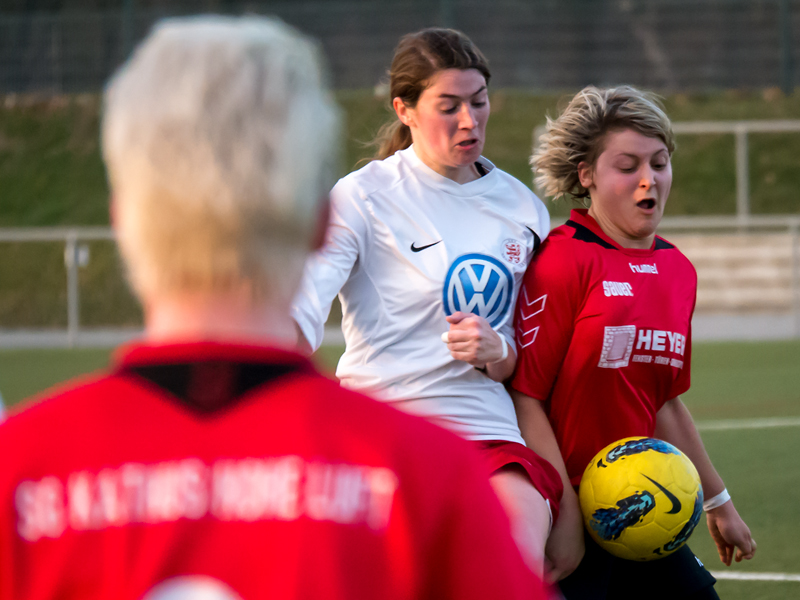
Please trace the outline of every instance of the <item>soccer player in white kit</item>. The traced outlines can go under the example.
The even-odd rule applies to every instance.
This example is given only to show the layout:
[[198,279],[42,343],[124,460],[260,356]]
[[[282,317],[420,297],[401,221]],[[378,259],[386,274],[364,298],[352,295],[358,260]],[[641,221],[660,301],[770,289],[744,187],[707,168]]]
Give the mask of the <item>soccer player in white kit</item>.
[[545,541],[561,495],[561,481],[555,468],[524,446],[510,396],[502,383],[514,370],[516,355],[512,320],[517,291],[531,255],[549,232],[549,216],[542,202],[528,188],[481,156],[490,108],[487,87],[490,75],[486,59],[466,36],[451,29],[427,29],[401,38],[390,69],[390,93],[398,120],[384,127],[377,159],[340,180],[331,192],[331,220],[325,245],[307,265],[303,284],[292,311],[303,338],[313,350],[319,346],[333,297],[340,294],[346,349],[336,372],[343,385],[365,391],[411,413],[425,416],[479,444],[491,472],[491,481],[510,518],[515,539],[531,568],[542,573]]

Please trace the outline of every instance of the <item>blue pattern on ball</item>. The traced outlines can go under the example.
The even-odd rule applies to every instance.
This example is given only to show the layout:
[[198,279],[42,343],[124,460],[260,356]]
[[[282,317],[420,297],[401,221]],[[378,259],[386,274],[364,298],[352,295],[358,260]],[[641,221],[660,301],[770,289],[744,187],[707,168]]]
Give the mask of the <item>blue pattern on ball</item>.
[[661,440],[650,438],[643,438],[645,439],[632,440],[618,446],[609,451],[606,456],[606,460],[609,464],[619,459],[651,450],[665,454],[673,454],[677,455],[681,453],[673,446]]
[[607,541],[617,539],[626,528],[636,523],[656,506],[652,493],[645,491],[625,498],[616,503],[617,509],[598,509],[593,513],[590,525],[600,538]]
[[703,497],[702,489],[700,489],[696,497],[692,515],[689,520],[675,537],[664,546],[664,550],[670,552],[682,546],[688,539],[699,522],[702,513]]

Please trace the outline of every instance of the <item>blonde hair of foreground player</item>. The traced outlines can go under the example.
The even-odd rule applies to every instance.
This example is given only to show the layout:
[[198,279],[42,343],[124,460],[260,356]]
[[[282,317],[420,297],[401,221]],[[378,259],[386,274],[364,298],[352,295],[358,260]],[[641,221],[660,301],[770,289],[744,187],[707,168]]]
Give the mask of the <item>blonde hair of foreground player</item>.
[[[204,27],[196,27],[177,44],[165,33],[153,37],[137,59],[159,67],[160,71],[125,69],[107,92],[102,140],[113,195],[112,219],[131,282],[144,307],[148,339],[229,336],[283,340],[293,347],[296,337],[293,323],[287,315],[308,252],[325,223],[320,201],[332,185],[339,129],[337,107],[320,83],[322,77],[314,47],[282,24],[264,19],[240,20],[237,24],[237,44],[215,43],[226,23],[207,18]],[[168,96],[152,92],[155,85],[174,88]],[[215,78],[205,71],[213,62]],[[224,93],[225,100],[206,101]],[[261,52],[247,52],[248,47],[260,48]]]
[[[538,186],[550,197],[568,196],[592,199],[588,212],[605,234],[624,248],[647,249],[652,247],[672,184],[671,156],[676,146],[669,119],[651,95],[627,86],[604,90],[590,86],[577,94],[557,119],[548,121],[548,129],[531,159]],[[537,448],[537,440],[552,439],[553,435],[541,402],[513,390],[521,427],[527,442],[559,469],[565,482],[561,516],[548,541],[548,551],[569,570],[577,565],[583,552],[583,531],[577,497],[569,483],[562,457],[551,452],[552,444]],[[698,469],[706,501],[724,492],[725,485],[711,462],[689,412],[678,396],[667,401],[657,413],[654,436],[673,444],[686,453]],[[757,545],[732,502],[728,501],[706,512],[708,527],[724,564],[752,558]]]

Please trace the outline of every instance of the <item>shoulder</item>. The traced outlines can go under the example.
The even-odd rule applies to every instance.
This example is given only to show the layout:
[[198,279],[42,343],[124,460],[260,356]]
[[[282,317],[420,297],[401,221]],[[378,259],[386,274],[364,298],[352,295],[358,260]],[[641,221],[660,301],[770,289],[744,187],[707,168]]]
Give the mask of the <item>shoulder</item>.
[[586,252],[581,250],[586,250],[580,242],[581,241],[575,239],[575,229],[568,224],[564,224],[557,227],[551,231],[535,256],[534,261],[540,264],[568,264],[575,265],[581,263],[586,258]]
[[504,195],[510,195],[520,201],[533,210],[547,212],[544,204],[528,186],[518,179],[487,161],[484,161],[492,166],[492,174],[496,181],[495,188],[495,192]]
[[[12,455],[24,456],[23,448],[42,447],[62,434],[73,431],[89,420],[98,407],[113,396],[112,389],[116,378],[105,373],[99,373],[78,378],[65,382],[25,401],[21,405],[9,410],[7,417],[0,426],[0,447],[13,448]],[[0,455],[9,456],[5,450],[0,450]]]
[[513,211],[516,219],[536,233],[543,240],[550,234],[550,215],[543,201],[525,184],[515,177],[495,166],[481,156],[483,163],[492,167],[491,174],[495,183],[486,193],[507,210]]
[[695,267],[688,258],[679,249],[675,244],[662,237],[657,234],[655,242],[655,256],[659,258],[663,257],[668,259],[673,270],[685,275],[689,275],[696,280],[697,276]]
[[595,251],[586,244],[574,239],[574,229],[567,225],[561,225],[553,230],[542,244],[529,265],[522,283],[528,294],[533,293],[539,294],[544,292],[558,296],[567,295],[572,298],[577,298],[584,293],[598,260]]
[[341,198],[365,198],[377,190],[383,190],[393,187],[409,175],[409,169],[398,152],[383,160],[373,160],[357,170],[350,173],[338,181],[331,192],[334,200]]
[[522,196],[529,197],[536,197],[529,187],[521,181],[507,172],[493,165],[492,166],[492,170],[500,181]]

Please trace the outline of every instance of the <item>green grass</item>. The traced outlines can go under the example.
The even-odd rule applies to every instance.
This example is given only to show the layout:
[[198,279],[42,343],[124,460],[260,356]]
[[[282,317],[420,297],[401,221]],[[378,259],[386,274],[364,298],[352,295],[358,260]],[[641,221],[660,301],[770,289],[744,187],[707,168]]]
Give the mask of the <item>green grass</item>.
[[750,418],[800,415],[800,339],[791,341],[724,343],[699,343],[693,345],[692,367],[692,387],[683,398],[696,420],[728,418]]
[[[797,458],[800,454],[800,436],[797,427],[702,432],[704,443],[733,497],[738,510],[750,527],[759,546],[755,560],[733,565],[732,571],[783,572],[800,573],[800,522],[797,508],[800,504],[800,471],[797,467]],[[698,421],[800,415],[800,340],[783,342],[697,343],[693,350],[693,386],[683,399]],[[0,350],[0,387],[8,404],[12,405],[64,379],[105,367],[109,362],[110,350]],[[716,585],[720,596],[727,600],[773,600],[800,597],[800,584],[791,582],[748,582],[722,580]],[[722,571],[728,569],[720,563],[703,521],[689,542],[691,547],[709,569]],[[323,371],[332,372],[342,351],[341,347],[324,347],[314,357]]]
[[103,368],[108,365],[111,353],[110,349],[75,349],[71,350],[55,349],[25,349],[21,350],[0,350],[0,390],[7,406],[13,406],[24,399],[37,394],[65,380]]
[[[48,98],[20,97],[0,99],[0,227],[108,224],[108,190],[99,151],[99,96],[82,95]],[[57,243],[0,243],[0,328],[64,327],[66,323],[66,276],[62,256],[63,246]],[[735,211],[734,142],[731,135],[680,136],[673,162],[675,179],[666,214],[729,214]],[[554,116],[567,96],[541,96],[517,90],[498,90],[491,94],[492,114],[488,128],[485,154],[499,166],[530,185],[532,178],[528,164],[534,127],[544,122],[545,115]],[[750,136],[752,205],[753,212],[800,213],[800,134],[761,134]],[[115,250],[109,242],[92,242],[90,264],[80,272],[81,324],[91,327],[134,325],[141,324],[141,312],[126,287]],[[789,97],[772,91],[765,93],[720,93],[709,95],[677,95],[666,98],[667,111],[675,120],[800,118],[800,91]],[[368,144],[382,124],[392,117],[386,98],[376,98],[370,90],[339,91],[337,95],[347,122],[342,175],[373,154]],[[566,215],[570,207],[564,202],[548,204],[555,217]]]
[[[763,429],[712,431],[703,431],[703,441],[717,469],[723,478],[738,510],[747,523],[758,546],[756,559],[736,564],[733,570],[800,573],[800,551],[796,542],[800,536],[800,525],[797,521],[797,508],[800,504],[800,471],[797,467],[797,457],[800,453],[800,435],[797,427]],[[725,570],[702,520],[690,542],[691,547],[709,569]],[[796,590],[800,598],[800,583]]]
[[[91,94],[50,98],[18,98],[13,102],[0,102],[0,214],[0,226],[99,225],[108,224],[108,190],[99,151],[99,98]],[[678,138],[679,147],[674,157],[674,187],[667,209],[667,214],[722,214],[735,212],[734,149],[733,135],[682,136]],[[492,114],[487,131],[485,155],[502,168],[529,185],[532,179],[528,164],[534,127],[544,122],[546,114],[554,117],[568,95],[536,95],[518,90],[498,90],[491,94]],[[752,207],[754,212],[781,213],[800,213],[796,190],[800,188],[800,134],[753,134],[750,141],[751,159]],[[800,90],[789,97],[770,89],[766,92],[723,92],[714,94],[676,95],[665,98],[666,111],[676,121],[752,119],[800,119]],[[374,151],[368,145],[382,123],[391,118],[387,98],[377,98],[369,90],[349,90],[336,93],[346,117],[345,150],[341,168],[343,175]],[[564,214],[568,208],[561,203],[552,207],[555,214]]]
[[48,100],[31,100],[23,104],[0,106],[0,227],[16,226],[73,225],[108,225],[107,186],[99,149],[99,131],[98,127],[99,97],[89,95],[76,97],[59,97]]

